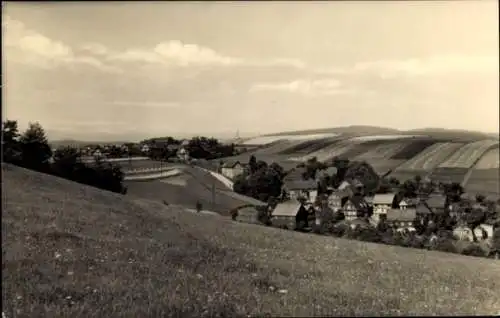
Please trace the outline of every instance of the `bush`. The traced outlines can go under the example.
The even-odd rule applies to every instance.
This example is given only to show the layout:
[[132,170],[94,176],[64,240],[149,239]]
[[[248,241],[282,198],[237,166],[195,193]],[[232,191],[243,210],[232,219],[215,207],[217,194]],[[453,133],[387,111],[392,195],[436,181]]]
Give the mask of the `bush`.
[[479,246],[475,244],[472,244],[463,249],[461,254],[464,255],[470,256],[483,257],[487,256],[487,253]]
[[454,244],[453,245],[453,240],[447,239],[438,239],[435,245],[431,247],[434,250],[451,253],[457,253],[457,250]]
[[377,243],[382,241],[382,238],[380,233],[374,228],[357,228],[349,232],[351,237],[361,241]]

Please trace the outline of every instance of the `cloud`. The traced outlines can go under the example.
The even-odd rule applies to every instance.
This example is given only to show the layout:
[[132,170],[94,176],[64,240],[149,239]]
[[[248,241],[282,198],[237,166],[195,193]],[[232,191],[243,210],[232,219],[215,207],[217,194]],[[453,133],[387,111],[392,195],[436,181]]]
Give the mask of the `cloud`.
[[72,48],[62,42],[51,39],[33,30],[28,29],[23,23],[6,16],[2,23],[2,27],[4,36],[3,43],[5,50],[4,58],[24,64],[28,64],[44,68],[51,68],[62,65],[70,66],[79,65],[91,66],[102,71],[111,72],[121,72],[118,68],[112,66],[106,65],[95,57],[75,54]]
[[[213,49],[195,44],[184,43],[178,39],[158,43],[155,47],[147,49],[143,48],[134,48],[128,49],[122,52],[112,52],[107,55],[107,58],[112,61],[133,62],[143,62],[163,64],[165,66],[177,66],[181,67],[196,66],[262,66],[266,67],[279,66],[287,66],[301,69],[306,67],[306,64],[301,60],[290,58],[277,58],[265,60],[249,59],[224,55],[217,52]],[[86,49],[93,51],[98,51],[103,54],[106,50],[102,46],[97,47],[94,45]]]
[[401,60],[384,60],[358,63],[353,67],[352,71],[356,73],[371,72],[377,73],[382,77],[388,78],[402,76],[444,75],[448,74],[465,73],[498,73],[499,65],[498,56],[477,56],[455,55],[446,55],[444,56],[437,56],[421,59],[414,58]]
[[261,83],[255,84],[250,88],[250,92],[263,91],[281,91],[295,93],[310,96],[333,95],[353,93],[353,90],[342,89],[339,81],[335,79],[319,79],[315,80],[307,79],[308,80],[302,79],[289,82]]

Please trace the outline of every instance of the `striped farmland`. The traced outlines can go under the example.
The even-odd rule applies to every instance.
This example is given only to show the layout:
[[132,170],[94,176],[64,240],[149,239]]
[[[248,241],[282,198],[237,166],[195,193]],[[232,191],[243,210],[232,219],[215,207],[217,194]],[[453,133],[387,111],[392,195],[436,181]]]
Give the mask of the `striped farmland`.
[[468,169],[472,167],[487,150],[496,145],[498,145],[498,141],[494,140],[484,140],[466,144],[438,166],[440,168],[464,168]]
[[460,143],[443,142],[435,144],[427,148],[415,157],[409,160],[397,168],[396,171],[400,170],[403,171],[430,171],[450,156],[456,151],[464,145]]

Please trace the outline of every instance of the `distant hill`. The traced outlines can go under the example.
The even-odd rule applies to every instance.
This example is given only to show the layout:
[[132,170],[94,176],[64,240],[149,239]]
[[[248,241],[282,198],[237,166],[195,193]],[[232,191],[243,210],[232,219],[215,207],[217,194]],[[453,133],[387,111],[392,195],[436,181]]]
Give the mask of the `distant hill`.
[[399,133],[400,131],[396,129],[381,127],[374,126],[354,125],[349,126],[332,128],[326,128],[305,130],[295,131],[291,131],[276,133],[267,134],[262,136],[277,136],[294,135],[325,134],[329,133],[358,134],[390,134]]
[[489,138],[499,139],[498,133],[487,133],[475,131],[463,130],[455,129],[433,128],[424,128],[420,129],[414,129],[401,132],[403,133],[420,134],[424,134],[431,135],[435,137],[440,137],[451,138],[456,137],[460,138],[481,139],[491,139]]

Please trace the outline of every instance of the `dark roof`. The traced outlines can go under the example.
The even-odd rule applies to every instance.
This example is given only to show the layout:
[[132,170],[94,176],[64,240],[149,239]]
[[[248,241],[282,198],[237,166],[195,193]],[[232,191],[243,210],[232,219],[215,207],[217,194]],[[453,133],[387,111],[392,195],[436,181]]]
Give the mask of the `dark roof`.
[[414,221],[416,217],[416,209],[407,209],[403,210],[397,209],[389,209],[387,213],[387,220],[390,221]]
[[419,214],[425,215],[426,214],[432,214],[431,210],[429,208],[424,202],[421,202],[416,205],[416,212]]
[[427,198],[426,202],[430,209],[431,208],[444,208],[446,204],[446,196],[439,194],[432,194]]
[[419,204],[420,200],[421,199],[415,198],[404,198],[398,203],[401,205],[411,206],[415,206]]
[[289,190],[308,190],[315,189],[317,188],[317,184],[315,180],[309,179],[307,180],[284,180],[284,186]]

